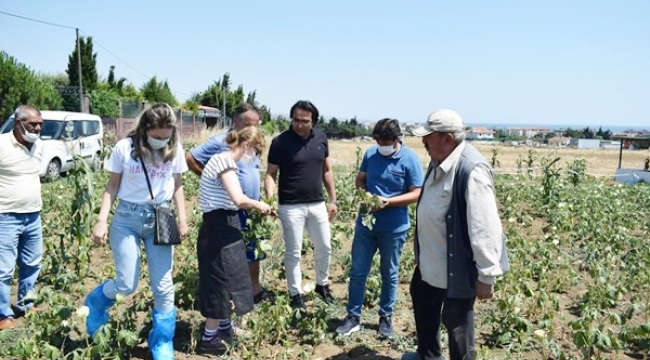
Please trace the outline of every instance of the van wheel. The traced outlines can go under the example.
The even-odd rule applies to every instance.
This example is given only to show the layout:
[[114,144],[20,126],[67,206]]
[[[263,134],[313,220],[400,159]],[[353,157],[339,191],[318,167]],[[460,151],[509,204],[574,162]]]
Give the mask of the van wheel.
[[47,170],[45,176],[45,180],[50,182],[55,180],[59,178],[60,177],[60,173],[61,165],[58,159],[53,159],[48,165]]

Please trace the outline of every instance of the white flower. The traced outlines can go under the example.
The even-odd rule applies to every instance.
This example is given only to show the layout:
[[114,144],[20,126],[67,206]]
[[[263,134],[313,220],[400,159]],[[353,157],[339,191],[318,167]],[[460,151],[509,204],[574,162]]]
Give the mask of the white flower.
[[315,283],[313,282],[307,282],[303,287],[304,294],[305,293],[311,293],[315,288]]
[[118,304],[122,302],[123,301],[125,296],[122,294],[118,293],[117,295],[116,293],[116,299],[115,299]]
[[559,246],[559,242],[560,243],[558,239],[554,239],[553,242],[553,244],[557,246],[558,244]]
[[544,338],[546,336],[546,332],[544,330],[540,329],[534,331],[534,335],[538,338]]
[[24,298],[24,300],[36,300],[37,298],[37,297],[36,293],[32,290],[30,290],[26,295]]
[[61,326],[66,327],[68,327],[69,324],[67,320],[63,320],[61,323]]
[[510,217],[508,220],[509,223],[513,223],[517,220],[513,217]]
[[269,252],[272,250],[272,246],[269,241],[264,240],[266,241],[260,241],[260,249],[264,252]]
[[88,306],[82,306],[76,310],[76,315],[81,318],[84,319],[89,315],[90,310]]
[[518,314],[522,311],[521,310],[519,307],[515,307],[513,311],[515,315],[516,314]]

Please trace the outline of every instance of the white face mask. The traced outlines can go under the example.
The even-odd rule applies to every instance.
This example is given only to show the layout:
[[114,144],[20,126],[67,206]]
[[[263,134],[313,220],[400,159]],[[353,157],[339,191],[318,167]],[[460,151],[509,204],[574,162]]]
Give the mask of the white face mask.
[[37,139],[39,139],[40,134],[39,133],[35,133],[27,132],[26,129],[23,124],[22,121],[19,121],[20,124],[22,128],[23,129],[22,134],[24,140],[30,143],[34,143]]
[[248,151],[245,151],[243,155],[240,159],[239,162],[243,164],[248,165],[252,164],[255,160],[255,156],[249,154]]
[[156,150],[160,149],[164,147],[169,143],[170,139],[170,137],[165,139],[158,139],[148,136],[147,135],[147,140],[149,145],[155,150]]
[[389,145],[385,146],[378,146],[378,151],[381,155],[386,156],[388,156],[394,153],[395,151],[395,146],[393,145]]

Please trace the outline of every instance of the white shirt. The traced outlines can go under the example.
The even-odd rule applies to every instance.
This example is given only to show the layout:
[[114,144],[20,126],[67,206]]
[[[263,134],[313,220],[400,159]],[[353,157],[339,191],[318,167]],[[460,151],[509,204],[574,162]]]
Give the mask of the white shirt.
[[[456,170],[460,155],[466,146],[463,141],[446,159],[435,168],[424,184],[422,197],[417,212],[417,226],[419,246],[419,265],[423,281],[437,288],[446,289],[448,285],[447,262],[447,233],[445,217],[451,204]],[[505,243],[497,207],[492,177],[487,165],[478,164],[469,175],[465,196],[467,205],[467,219],[470,242],[479,275],[478,280],[487,284],[493,284],[496,277],[504,274],[509,268]]]
[[[121,200],[138,204],[142,204],[151,202],[151,198],[147,183],[140,160],[132,158],[132,139],[128,137],[117,142],[109,158],[106,162],[105,167],[110,172],[123,174],[117,196]],[[156,154],[156,164],[145,161],[145,166],[147,170],[153,193],[155,198],[155,202],[159,204],[172,199],[174,188],[173,174],[179,174],[188,170],[181,143],[179,141],[174,159],[163,163],[158,151]]]
[[40,139],[33,143],[30,149],[19,143],[11,130],[11,132],[0,135],[0,213],[28,213],[37,212],[42,209],[41,188],[41,184],[39,175],[41,164],[43,148],[42,143]]
[[235,211],[239,209],[232,201],[225,188],[221,179],[221,175],[225,172],[231,170],[238,171],[238,168],[234,160],[223,154],[216,154],[210,158],[203,171],[200,179],[199,190],[199,204],[200,210],[204,213],[219,209],[231,210]]

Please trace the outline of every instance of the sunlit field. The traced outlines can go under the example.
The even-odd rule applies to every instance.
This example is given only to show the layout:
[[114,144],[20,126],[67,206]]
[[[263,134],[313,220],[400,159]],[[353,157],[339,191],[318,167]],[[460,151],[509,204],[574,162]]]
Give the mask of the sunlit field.
[[[495,299],[476,304],[478,359],[643,359],[650,347],[650,267],[650,246],[650,186],[622,186],[611,181],[618,162],[618,151],[513,147],[482,145],[477,148],[496,168],[496,189],[512,270],[497,282]],[[109,248],[92,245],[89,235],[108,175],[101,172],[88,174],[82,169],[43,187],[45,253],[37,296],[45,311],[18,319],[18,329],[0,332],[0,357],[29,359],[150,358],[146,343],[153,300],[148,283],[147,267],[143,265],[139,292],[112,307],[110,323],[93,339],[87,338],[82,313],[76,313],[88,291],[115,272]],[[415,328],[408,287],[414,266],[412,229],[401,260],[399,293],[393,321],[397,336],[390,340],[379,339],[377,329],[380,280],[376,258],[368,282],[361,331],[343,338],[335,336],[334,329],[345,315],[353,226],[359,202],[354,190],[358,147],[361,154],[373,141],[331,141],[330,155],[334,163],[340,204],[338,216],[332,225],[333,249],[331,272],[332,290],[340,303],[328,306],[310,292],[314,284],[314,266],[310,241],[304,236],[303,285],[308,293],[307,314],[292,325],[285,280],[280,222],[273,222],[270,257],[262,263],[262,285],[276,293],[276,304],[263,303],[239,321],[246,332],[222,359],[399,359],[403,352],[415,350]],[[206,357],[196,353],[203,320],[197,309],[197,261],[195,246],[201,215],[196,205],[198,178],[191,173],[183,174],[191,236],[175,249],[176,300],[179,313],[175,342],[176,359],[202,359]],[[625,151],[624,166],[642,168],[647,151]],[[429,161],[418,138],[407,137],[404,142],[418,153],[424,165]],[[190,142],[202,141],[200,136]]]

